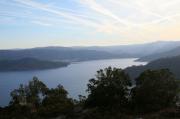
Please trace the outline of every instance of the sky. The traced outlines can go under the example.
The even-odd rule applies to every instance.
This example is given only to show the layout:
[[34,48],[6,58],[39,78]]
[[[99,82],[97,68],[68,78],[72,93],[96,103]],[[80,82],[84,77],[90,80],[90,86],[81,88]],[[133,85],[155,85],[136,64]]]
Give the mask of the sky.
[[46,46],[106,46],[111,45],[134,44],[150,42],[161,41],[176,41],[180,40],[180,0],[0,0],[0,49],[19,48],[41,47]]

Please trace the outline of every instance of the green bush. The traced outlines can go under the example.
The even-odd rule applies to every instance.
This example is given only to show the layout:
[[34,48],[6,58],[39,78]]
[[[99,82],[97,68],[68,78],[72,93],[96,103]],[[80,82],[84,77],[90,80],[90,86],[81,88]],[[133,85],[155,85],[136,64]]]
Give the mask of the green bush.
[[89,82],[88,86],[88,90],[87,90],[89,94],[86,101],[85,106],[88,107],[109,108],[108,109],[114,108],[118,108],[120,109],[127,105],[128,101],[128,97],[129,91],[128,87],[132,85],[131,84],[128,74],[126,74],[123,70],[115,68],[108,67],[107,69],[97,71],[96,79],[90,79]]
[[156,111],[165,108],[175,105],[176,99],[177,99],[178,89],[178,85],[176,80],[174,76],[169,70],[165,69],[160,69],[162,70],[148,70],[143,72],[136,80],[136,87],[132,89],[132,102],[133,106],[136,110],[137,111],[146,112]]

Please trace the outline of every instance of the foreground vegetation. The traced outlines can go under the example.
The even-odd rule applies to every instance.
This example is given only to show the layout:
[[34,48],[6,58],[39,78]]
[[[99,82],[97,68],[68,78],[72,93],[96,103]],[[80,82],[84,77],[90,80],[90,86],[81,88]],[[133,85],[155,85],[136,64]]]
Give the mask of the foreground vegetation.
[[147,70],[140,74],[139,77],[133,80],[134,81],[130,80],[129,75],[122,70],[121,69],[108,67],[107,69],[97,71],[96,78],[94,79],[90,79],[87,85],[87,97],[79,95],[79,100],[75,100],[69,97],[67,92],[62,85],[59,85],[55,88],[49,89],[43,82],[39,81],[37,77],[34,77],[32,81],[30,81],[28,85],[20,85],[19,88],[11,92],[11,100],[8,106],[0,109],[0,119],[52,119],[56,118],[63,119],[132,119],[136,118],[151,119],[176,119],[180,118],[179,100],[180,84],[178,80],[174,76],[168,69],[152,70]]

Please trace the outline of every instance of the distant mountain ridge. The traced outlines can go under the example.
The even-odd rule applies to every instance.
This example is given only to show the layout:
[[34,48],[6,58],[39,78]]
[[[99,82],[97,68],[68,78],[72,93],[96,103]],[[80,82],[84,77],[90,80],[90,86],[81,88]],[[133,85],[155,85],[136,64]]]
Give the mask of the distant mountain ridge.
[[93,60],[100,59],[117,58],[121,58],[119,57],[121,56],[117,55],[102,51],[88,50],[82,50],[65,47],[43,47],[41,48],[24,49],[12,50],[0,50],[0,59],[20,59],[28,57],[32,58],[41,59],[39,60],[59,61],[76,61]]
[[122,55],[123,54],[129,57],[134,57],[139,58],[137,57],[142,57],[153,54],[165,52],[173,49],[179,46],[180,46],[180,41],[159,41],[155,42],[142,44],[128,45],[106,46],[100,46],[84,47],[78,47],[82,49],[87,49],[99,51],[105,51],[110,53]]
[[20,49],[4,50],[0,50],[0,59],[20,59],[28,57],[37,59],[41,60],[58,61],[67,61],[71,62],[78,61],[94,60],[103,59],[122,58],[138,58],[156,54],[161,53],[168,52],[173,49],[177,47],[180,47],[180,41],[172,41],[164,42],[161,41],[157,42],[142,44],[128,45],[110,46],[102,46],[82,47],[42,47],[27,49]]
[[172,57],[180,55],[180,47],[177,47],[173,49],[165,52],[159,53],[157,53],[150,55],[142,57],[139,59],[137,60],[140,61],[151,61],[161,58],[165,58]]

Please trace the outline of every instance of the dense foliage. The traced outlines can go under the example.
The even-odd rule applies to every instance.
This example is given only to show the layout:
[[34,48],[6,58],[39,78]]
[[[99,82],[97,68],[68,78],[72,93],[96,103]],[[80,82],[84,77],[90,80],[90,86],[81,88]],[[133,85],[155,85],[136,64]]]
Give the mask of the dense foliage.
[[132,86],[131,85],[131,83],[129,77],[123,70],[109,67],[104,70],[100,69],[102,70],[97,71],[96,79],[93,79],[89,80],[88,89],[89,94],[87,99],[86,101],[86,105],[91,107],[95,107],[97,106],[103,108],[119,108],[127,105],[128,99],[128,87]]
[[132,89],[132,97],[133,105],[137,111],[145,112],[146,111],[158,111],[158,110],[172,106],[175,106],[175,102],[177,101],[178,86],[177,82],[175,78],[169,70],[165,69],[161,69],[163,70],[148,70],[142,73],[136,80],[136,87]]
[[102,69],[98,71],[95,79],[90,79],[86,89],[88,93],[87,97],[81,95],[79,100],[74,100],[68,97],[68,93],[61,84],[54,88],[50,89],[42,82],[36,77],[26,85],[21,84],[19,88],[12,91],[11,94],[11,101],[8,107],[0,108],[0,119],[54,119],[52,118],[68,119],[131,119],[143,117],[141,118],[146,119],[176,119],[180,118],[180,110],[178,105],[179,101],[178,99],[180,88],[180,84],[169,70],[165,69],[155,70],[147,70],[140,74],[138,78],[135,80],[136,84],[132,85],[128,75],[121,69],[108,67],[103,70]]
[[72,99],[67,96],[68,94],[68,92],[62,87],[64,86],[59,85],[54,89],[49,89],[43,82],[39,81],[37,77],[34,77],[33,80],[28,83],[28,85],[23,85],[21,84],[18,89],[13,90],[11,93],[11,100],[9,106],[3,109],[5,110],[1,111],[0,115],[2,119],[19,119],[30,118],[35,119],[33,118],[38,118],[43,117],[41,118],[50,117],[55,117],[61,114],[65,115],[71,112],[73,108],[73,103]]
[[19,88],[14,90],[14,91],[11,92],[11,96],[12,98],[10,104],[11,105],[28,105],[28,107],[31,107],[32,111],[38,110],[37,109],[38,107],[41,103],[43,99],[46,94],[47,90],[48,90],[46,86],[43,82],[39,81],[37,77],[34,77],[32,81],[30,81],[28,85],[23,85],[21,84]]
[[39,114],[44,117],[57,117],[59,115],[65,115],[70,113],[73,109],[73,102],[71,98],[70,100],[67,96],[68,92],[62,87],[64,86],[58,85],[55,89],[51,89],[47,91],[46,97],[43,99],[42,104],[39,110]]

